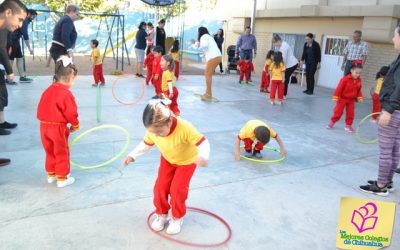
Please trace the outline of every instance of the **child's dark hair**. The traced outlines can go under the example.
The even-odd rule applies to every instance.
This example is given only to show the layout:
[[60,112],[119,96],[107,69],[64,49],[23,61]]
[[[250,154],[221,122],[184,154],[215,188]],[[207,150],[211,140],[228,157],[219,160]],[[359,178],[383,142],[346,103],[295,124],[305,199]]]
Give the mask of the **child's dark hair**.
[[171,50],[172,53],[178,52],[179,50],[179,40],[175,39],[177,40],[174,40]]
[[150,52],[151,54],[151,50],[152,51],[154,47],[152,45],[148,45],[146,50],[146,54],[147,56]]
[[162,56],[164,60],[165,60],[170,64],[167,67],[167,68],[169,71],[173,71],[174,69],[174,58],[173,60],[172,56],[168,55],[164,55]]
[[275,54],[274,50],[270,50],[267,52],[266,59],[271,59],[271,57]]
[[55,66],[55,72],[54,79],[55,81],[59,81],[62,79],[66,79],[70,77],[71,75],[76,76],[78,72],[77,68],[76,67],[72,62],[72,59],[71,62],[66,66],[64,66],[64,64],[63,59],[67,59],[70,58],[66,55],[62,56],[56,61]]
[[90,41],[92,42],[91,43],[95,45],[96,49],[97,48],[99,43],[98,40],[94,39]]
[[154,27],[152,23],[150,21],[149,23],[148,21],[147,26],[152,27]]
[[257,126],[255,130],[255,136],[258,141],[264,144],[267,144],[270,140],[270,130],[265,126]]
[[160,46],[155,46],[153,49],[154,52],[163,53],[163,48]]
[[2,13],[9,9],[11,10],[13,14],[18,14],[22,12],[23,12],[27,13],[27,9],[26,7],[21,1],[17,0],[4,0],[0,5],[0,13]]
[[388,66],[384,66],[377,72],[376,77],[376,79],[383,77],[385,77],[389,70],[389,67]]
[[163,126],[169,123],[171,119],[171,112],[167,106],[163,102],[163,100],[159,99],[154,99],[149,102],[149,103],[145,108],[143,113],[143,117],[142,117],[145,128],[148,128],[152,126]]
[[274,58],[273,60],[275,67],[280,67],[280,64],[283,63],[283,57],[281,52],[279,50],[278,52],[274,52]]
[[352,63],[351,68],[350,66],[350,70],[357,68],[361,69],[363,68],[362,63],[362,61],[360,60],[354,60]]

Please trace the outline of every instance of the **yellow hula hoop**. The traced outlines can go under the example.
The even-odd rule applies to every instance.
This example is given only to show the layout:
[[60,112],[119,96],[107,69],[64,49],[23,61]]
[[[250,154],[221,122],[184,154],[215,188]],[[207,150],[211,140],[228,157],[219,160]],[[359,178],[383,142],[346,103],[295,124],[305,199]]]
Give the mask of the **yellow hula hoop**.
[[374,115],[380,114],[382,112],[374,112],[376,113],[372,113],[363,118],[358,125],[355,132],[356,139],[361,143],[366,144],[373,144],[377,142],[378,140],[378,138],[370,140],[365,139],[360,136],[360,129],[361,125],[365,123],[368,119]]
[[[278,163],[283,161],[286,157],[287,156],[281,156],[281,158],[273,160],[263,160],[250,158],[245,156],[241,154],[240,153],[240,157],[249,161],[260,163]],[[264,146],[264,149],[271,151],[274,151],[279,153],[281,152],[277,149],[273,147],[269,146]],[[244,146],[239,147],[242,148],[244,148]]]
[[119,153],[110,159],[102,163],[95,165],[90,166],[86,166],[76,163],[71,160],[70,161],[71,165],[80,169],[84,170],[88,170],[100,168],[109,164],[113,162],[123,155],[129,146],[130,138],[129,132],[124,128],[118,125],[108,124],[104,124],[106,125],[101,125],[87,130],[73,139],[69,145],[72,150],[73,147],[81,138],[90,133],[97,130],[107,128],[111,128],[116,129],[120,131],[125,135],[126,141],[124,146]]

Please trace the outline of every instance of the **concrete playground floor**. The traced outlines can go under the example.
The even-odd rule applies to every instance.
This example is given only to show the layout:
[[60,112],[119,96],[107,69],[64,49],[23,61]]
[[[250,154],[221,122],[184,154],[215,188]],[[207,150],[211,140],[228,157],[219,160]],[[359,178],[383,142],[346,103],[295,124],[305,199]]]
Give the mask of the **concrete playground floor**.
[[[187,205],[208,210],[219,215],[229,223],[232,229],[232,238],[228,243],[215,249],[274,249],[278,250],[335,249],[337,227],[340,198],[345,196],[395,202],[400,203],[400,191],[396,191],[387,197],[379,197],[358,191],[358,186],[377,177],[378,149],[377,144],[368,145],[359,143],[353,134],[345,133],[343,118],[331,131],[325,128],[330,118],[333,106],[331,99],[332,90],[317,87],[314,96],[303,95],[300,85],[290,85],[288,98],[282,106],[271,106],[257,86],[242,86],[237,83],[237,75],[214,75],[214,96],[221,101],[217,103],[203,102],[192,94],[204,92],[204,76],[184,76],[177,83],[180,92],[179,101],[182,117],[192,122],[211,142],[211,156],[208,168],[198,168],[192,180]],[[159,162],[159,151],[154,149],[128,167],[121,166],[122,157],[103,168],[89,171],[72,168],[71,172],[77,183],[62,189],[47,183],[44,167],[44,155],[39,136],[39,124],[36,118],[36,106],[41,94],[51,81],[51,76],[38,76],[32,84],[20,84],[9,87],[9,106],[6,110],[6,120],[20,124],[11,135],[0,137],[0,157],[12,158],[12,165],[0,168],[0,249],[191,249],[157,236],[148,229],[146,223],[147,216],[153,211],[152,190]],[[144,86],[142,80],[131,78],[121,78],[116,85],[115,94],[121,100],[127,102],[139,100],[137,105],[128,106],[120,104],[113,98],[111,86],[116,77],[107,76],[107,84],[102,90],[101,124],[117,124],[128,130],[130,135],[129,152],[143,138],[142,112],[146,103],[154,94],[152,86]],[[265,119],[280,135],[288,152],[287,159],[280,164],[259,164],[243,160],[235,161],[233,155],[234,139],[242,125],[250,119]],[[82,138],[71,150],[71,159],[83,165],[93,165],[108,160],[119,152],[125,143],[125,136],[119,130],[105,129],[95,131]],[[220,222],[204,214],[188,211],[181,233],[173,238],[195,243],[209,244],[223,241],[228,233]],[[96,118],[96,89],[91,86],[92,76],[79,76],[72,90],[78,103],[81,129],[70,136],[70,141],[84,131],[98,125]],[[397,209],[391,246],[387,249],[400,249],[400,209]],[[371,101],[367,99],[364,103],[356,105],[356,124],[371,111]],[[263,152],[266,158],[280,157],[274,152]],[[400,180],[398,175],[394,177],[394,186],[399,186]],[[140,99],[144,87],[144,96]]]

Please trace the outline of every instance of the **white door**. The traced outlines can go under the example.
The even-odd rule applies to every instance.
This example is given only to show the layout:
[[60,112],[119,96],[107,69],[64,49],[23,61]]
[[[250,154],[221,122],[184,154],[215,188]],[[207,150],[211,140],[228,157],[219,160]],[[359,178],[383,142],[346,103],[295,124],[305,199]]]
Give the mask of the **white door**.
[[334,89],[343,75],[343,70],[342,72],[341,67],[343,60],[343,52],[349,40],[349,37],[324,35],[323,38],[322,48],[321,55],[321,65],[318,78],[318,85]]

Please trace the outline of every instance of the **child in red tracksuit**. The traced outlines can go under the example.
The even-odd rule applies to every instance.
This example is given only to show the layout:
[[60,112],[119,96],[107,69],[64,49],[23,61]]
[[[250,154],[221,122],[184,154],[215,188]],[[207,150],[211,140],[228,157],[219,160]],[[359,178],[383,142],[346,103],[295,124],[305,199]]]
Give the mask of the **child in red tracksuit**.
[[[153,202],[156,209],[156,218],[152,221],[151,226],[152,230],[159,231],[163,230],[166,224],[169,224],[166,231],[167,234],[178,234],[181,230],[183,219],[186,213],[186,200],[188,196],[189,184],[197,166],[207,166],[209,157],[210,147],[207,139],[190,123],[182,119],[175,117],[164,103],[164,100],[152,100],[146,107],[143,113],[143,121],[146,131],[144,138],[124,160],[124,164],[127,165],[132,162],[136,161],[138,157],[146,153],[156,144],[161,154],[161,158],[158,173],[157,179],[154,186],[154,197]],[[170,218],[168,221],[168,214],[171,210]]]
[[163,48],[160,46],[155,46],[153,49],[154,58],[153,62],[152,73],[152,82],[155,88],[155,91],[156,95],[152,98],[161,98],[162,96],[161,82],[162,78],[162,70],[160,66],[161,57],[162,57]]
[[177,100],[179,93],[177,88],[176,88],[174,76],[173,74],[175,65],[174,64],[174,60],[172,56],[170,55],[163,55],[162,58],[160,62],[161,69],[163,70],[162,79],[162,90],[164,97],[170,99],[171,103],[169,105],[170,110],[174,113],[175,117],[180,115],[180,111],[178,105]]
[[97,84],[105,85],[105,79],[103,73],[102,59],[101,56],[100,51],[98,48],[99,43],[98,40],[95,39],[91,40],[91,41],[90,45],[92,49],[91,58],[93,70],[94,84],[91,85],[95,87],[99,85]]
[[239,60],[237,64],[237,69],[239,70],[240,74],[240,76],[239,83],[243,83],[243,79],[245,76],[246,80],[246,83],[250,83],[252,82],[250,78],[250,72],[253,72],[254,74],[254,68],[253,64],[250,60],[250,56],[248,55],[246,55],[244,59],[245,60]]
[[273,61],[270,66],[269,69],[269,74],[271,77],[271,82],[270,101],[271,105],[275,105],[275,98],[277,92],[278,102],[281,106],[283,103],[284,90],[285,86],[284,84],[285,78],[285,72],[286,68],[283,62],[282,52],[277,52],[275,53],[274,54]]
[[[376,77],[377,82],[376,85],[374,92],[372,95],[373,106],[372,109],[372,113],[376,113],[381,112],[381,105],[379,100],[379,96],[382,85],[385,77],[389,69],[389,67],[385,66],[381,67],[381,68],[379,72],[377,72]],[[380,114],[376,114],[371,116],[371,122],[376,122],[379,115]]]
[[329,129],[333,128],[334,125],[341,117],[345,108],[346,108],[346,122],[345,130],[350,133],[354,132],[352,125],[354,118],[355,101],[362,102],[363,99],[362,94],[362,84],[360,76],[362,69],[362,62],[357,60],[352,62],[353,64],[350,69],[350,73],[342,78],[339,83],[334,93],[333,98],[337,103],[333,111],[334,112],[330,122],[327,127]]
[[[54,81],[43,93],[39,102],[37,110],[37,117],[40,122],[40,131],[41,139],[46,155],[45,167],[48,175],[48,183],[53,183],[57,180],[57,187],[61,188],[74,183],[75,179],[70,176],[70,165],[68,141],[69,134],[79,129],[79,124],[77,108],[74,96],[69,89],[74,83],[75,78],[77,74],[77,70],[70,57],[66,56],[62,56],[56,61]],[[67,124],[72,124],[68,129]]]
[[267,54],[266,59],[262,73],[262,75],[260,87],[260,92],[269,93],[268,89],[270,82],[269,68],[271,65],[273,61],[274,52],[273,50],[269,50]]
[[146,85],[149,85],[149,83],[152,77],[153,62],[154,60],[153,48],[150,44],[147,49],[148,54],[147,54],[145,59],[144,61],[144,65],[147,69],[146,74]]

